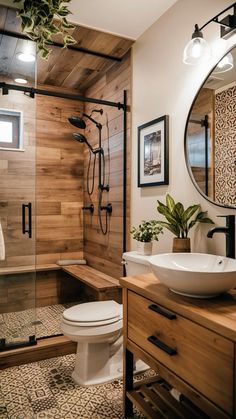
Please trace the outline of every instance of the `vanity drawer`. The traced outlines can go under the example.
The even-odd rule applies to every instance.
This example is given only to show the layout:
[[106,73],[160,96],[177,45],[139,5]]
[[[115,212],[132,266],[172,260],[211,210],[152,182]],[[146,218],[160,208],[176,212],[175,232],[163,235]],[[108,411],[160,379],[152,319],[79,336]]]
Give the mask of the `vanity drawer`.
[[128,338],[138,345],[149,354],[175,373],[210,400],[232,415],[234,356],[234,343],[209,330],[179,315],[169,311],[169,310],[131,291],[128,291]]

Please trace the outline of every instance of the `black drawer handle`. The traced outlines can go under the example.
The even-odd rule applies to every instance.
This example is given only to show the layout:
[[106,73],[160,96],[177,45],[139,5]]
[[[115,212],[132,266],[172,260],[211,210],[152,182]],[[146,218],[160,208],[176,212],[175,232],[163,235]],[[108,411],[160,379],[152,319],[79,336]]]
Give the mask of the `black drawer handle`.
[[155,304],[150,304],[148,308],[151,310],[156,312],[169,319],[170,320],[176,319],[176,314],[166,309],[160,307]]
[[177,350],[170,347],[161,341],[155,336],[152,335],[147,338],[147,340],[162,350],[167,353],[167,354],[172,356],[177,354]]

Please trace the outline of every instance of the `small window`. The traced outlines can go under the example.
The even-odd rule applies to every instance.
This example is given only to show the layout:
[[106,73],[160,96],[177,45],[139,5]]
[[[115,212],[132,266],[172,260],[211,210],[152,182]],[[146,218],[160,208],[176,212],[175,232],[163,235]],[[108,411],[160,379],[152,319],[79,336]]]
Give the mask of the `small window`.
[[19,111],[15,111],[0,109],[0,148],[11,149],[22,149],[22,113]]

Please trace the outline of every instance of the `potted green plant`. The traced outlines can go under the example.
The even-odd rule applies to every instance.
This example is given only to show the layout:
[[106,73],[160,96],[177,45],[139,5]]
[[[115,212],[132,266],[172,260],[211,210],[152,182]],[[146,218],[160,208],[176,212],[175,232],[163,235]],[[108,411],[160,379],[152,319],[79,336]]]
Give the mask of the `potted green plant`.
[[59,33],[62,35],[64,47],[65,46],[76,43],[75,39],[70,35],[69,30],[74,29],[74,25],[69,23],[66,18],[70,12],[68,8],[64,3],[69,3],[71,0],[14,0],[14,3],[20,3],[20,8],[17,13],[17,16],[21,18],[21,24],[22,32],[26,34],[30,39],[36,42],[39,54],[42,58],[47,59],[51,50],[48,47],[52,42],[51,36]]
[[163,232],[162,231],[162,227],[158,224],[156,220],[152,220],[148,221],[143,220],[139,226],[137,227],[132,227],[131,231],[130,231],[133,236],[134,239],[137,240],[137,249],[138,253],[144,255],[148,255],[152,254],[152,244],[153,240],[158,241],[158,235]]
[[207,211],[201,211],[201,205],[191,205],[186,210],[181,202],[175,203],[174,199],[168,194],[166,196],[166,205],[158,200],[157,211],[165,217],[167,221],[158,221],[159,225],[169,230],[176,236],[173,241],[173,252],[191,252],[190,238],[188,236],[189,230],[194,227],[198,223],[202,223],[215,224],[211,219],[207,217]]

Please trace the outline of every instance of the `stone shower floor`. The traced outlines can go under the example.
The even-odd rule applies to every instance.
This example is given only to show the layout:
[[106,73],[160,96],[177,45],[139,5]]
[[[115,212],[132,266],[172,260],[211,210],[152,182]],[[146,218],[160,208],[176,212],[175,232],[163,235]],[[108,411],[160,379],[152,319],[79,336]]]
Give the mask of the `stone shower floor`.
[[[74,383],[71,377],[75,361],[75,355],[73,354],[41,361],[10,368],[0,371],[0,419],[114,419],[123,419],[122,403],[122,380],[117,380],[113,382],[97,386],[82,387]],[[136,377],[136,380],[145,378],[153,374],[152,370],[147,372]],[[137,419],[145,418],[137,410],[134,417]]]
[[43,307],[16,312],[6,313],[0,314],[0,338],[5,338],[7,342],[14,342],[27,340],[29,336],[36,335],[37,338],[61,334],[60,326],[60,322],[64,309],[76,304],[77,303],[69,303],[64,305],[60,304]]

